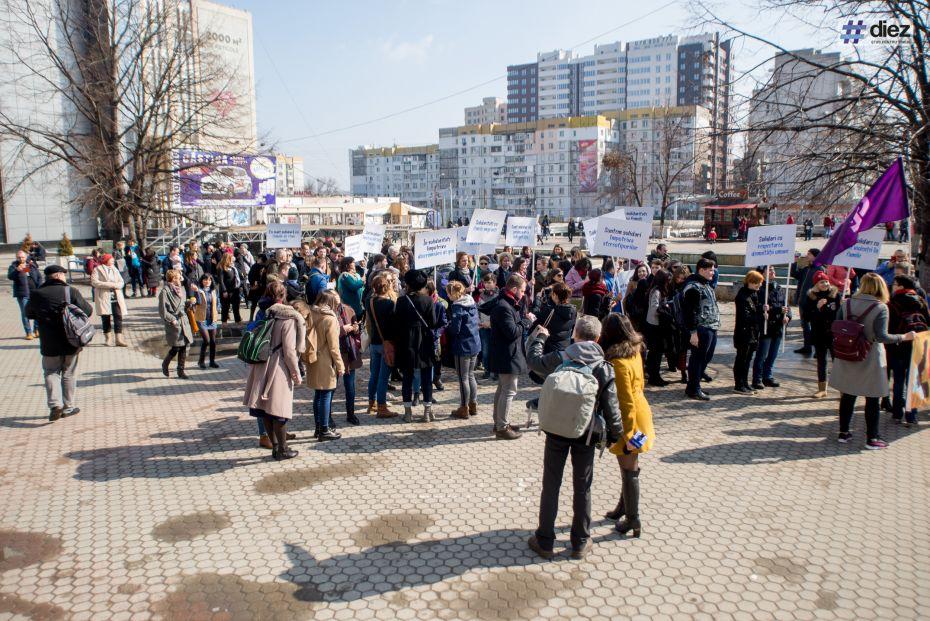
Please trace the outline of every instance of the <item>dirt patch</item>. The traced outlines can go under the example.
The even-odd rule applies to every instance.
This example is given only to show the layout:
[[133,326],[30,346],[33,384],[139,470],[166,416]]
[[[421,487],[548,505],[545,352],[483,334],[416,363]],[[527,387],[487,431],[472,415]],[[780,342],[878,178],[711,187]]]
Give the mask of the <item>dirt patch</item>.
[[142,352],[162,360],[167,353],[168,349],[164,335],[162,334],[158,336],[148,338],[138,342],[137,347]]
[[450,602],[439,600],[430,602],[430,609],[435,609],[437,613],[443,608],[450,607],[456,609],[456,614],[465,619],[499,620],[504,619],[526,618],[529,611],[535,617],[551,598],[561,595],[567,597],[580,587],[587,575],[583,570],[573,570],[566,579],[561,579],[539,571],[533,571],[529,567],[487,573],[478,581],[470,584],[468,589],[462,591],[458,599]]
[[296,618],[306,618],[313,608],[305,599],[298,598],[298,587],[290,583],[260,583],[243,579],[234,575],[222,575],[211,573],[203,573],[185,577],[179,586],[163,600],[153,605],[153,610],[167,621],[199,621],[205,619],[221,619],[225,621],[252,621],[256,619],[272,621],[289,621]]
[[370,458],[354,458],[339,463],[323,465],[319,467],[285,471],[267,475],[255,483],[255,490],[261,494],[283,494],[290,493],[328,481],[340,478],[365,475],[376,466],[378,462]]
[[822,589],[817,592],[817,597],[814,603],[818,609],[829,610],[833,610],[838,607],[837,600],[838,596],[836,592]]
[[121,594],[127,595],[131,595],[136,593],[140,591],[142,587],[138,584],[130,582],[128,582],[121,585],[117,588],[117,592]]
[[434,518],[426,514],[418,512],[405,512],[407,513],[380,515],[368,521],[352,535],[353,541],[359,546],[363,548],[373,547],[396,542],[405,542],[424,532],[436,522]]
[[0,593],[0,614],[9,613],[16,616],[25,617],[37,621],[53,621],[65,618],[65,611],[61,608],[52,604],[31,602],[14,595]]
[[229,527],[231,523],[229,519],[225,514],[209,511],[204,511],[171,518],[155,526],[152,532],[154,538],[164,542],[173,543],[189,540],[210,534]]
[[61,539],[42,533],[7,530],[0,530],[0,573],[40,563],[58,556],[62,550]]
[[760,558],[756,559],[755,564],[756,573],[765,576],[777,576],[785,580],[790,583],[797,584],[803,583],[805,575],[808,573],[807,565],[789,557],[779,556],[771,558]]

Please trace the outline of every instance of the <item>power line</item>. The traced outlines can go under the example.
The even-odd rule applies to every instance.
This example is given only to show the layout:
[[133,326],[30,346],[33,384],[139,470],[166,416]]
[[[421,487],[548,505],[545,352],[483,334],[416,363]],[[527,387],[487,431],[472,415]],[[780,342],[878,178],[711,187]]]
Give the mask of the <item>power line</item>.
[[[306,136],[288,139],[280,142],[285,143],[314,139],[376,123],[421,109],[478,89],[506,78],[508,74],[503,74],[486,81],[435,99],[391,113],[349,125]],[[670,1],[648,12],[572,46],[568,49],[573,49],[585,45],[644,19],[678,3],[678,0],[670,0]]]

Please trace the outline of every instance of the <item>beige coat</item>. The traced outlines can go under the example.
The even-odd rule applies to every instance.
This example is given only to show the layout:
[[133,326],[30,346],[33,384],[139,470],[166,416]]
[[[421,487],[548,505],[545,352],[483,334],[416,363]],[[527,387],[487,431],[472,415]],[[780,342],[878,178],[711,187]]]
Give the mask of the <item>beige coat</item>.
[[331,390],[336,388],[338,375],[344,374],[345,370],[339,346],[339,337],[340,331],[338,319],[333,311],[328,307],[314,306],[310,307],[309,319],[314,337],[308,344],[307,351],[311,355],[315,351],[316,359],[307,366],[307,386],[312,389],[319,390]]
[[251,365],[245,389],[243,404],[250,408],[260,409],[272,416],[288,419],[293,417],[293,395],[295,384],[291,376],[299,376],[298,355],[298,343],[302,343],[305,337],[305,327],[302,316],[290,306],[283,304],[275,304],[268,308],[266,316],[275,319],[272,329],[271,342],[272,352],[267,362]]
[[115,294],[117,304],[123,317],[127,316],[127,311],[123,294],[124,281],[116,266],[110,267],[101,264],[94,269],[91,275],[91,285],[95,291],[94,312],[100,316],[108,316],[112,314],[110,298],[111,292]]

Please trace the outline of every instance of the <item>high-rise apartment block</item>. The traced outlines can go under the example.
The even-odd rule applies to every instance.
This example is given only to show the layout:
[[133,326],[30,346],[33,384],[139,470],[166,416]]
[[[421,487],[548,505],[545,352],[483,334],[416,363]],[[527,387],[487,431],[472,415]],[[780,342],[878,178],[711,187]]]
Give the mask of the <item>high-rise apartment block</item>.
[[470,107],[466,107],[464,111],[464,121],[465,125],[472,125],[496,123],[507,123],[507,109],[505,100],[497,97],[484,97],[481,105]]
[[279,196],[287,196],[302,192],[305,188],[305,179],[304,158],[297,156],[289,156],[282,153],[275,153],[275,160],[276,184],[276,194]]
[[535,121],[538,117],[538,63],[530,63],[529,64],[508,66],[507,70],[508,82],[507,107],[507,118],[509,123]]
[[350,152],[351,166],[351,194],[362,196],[398,196],[403,202],[420,207],[432,206],[439,188],[438,184],[439,168],[439,151],[436,144],[406,147],[358,147]]

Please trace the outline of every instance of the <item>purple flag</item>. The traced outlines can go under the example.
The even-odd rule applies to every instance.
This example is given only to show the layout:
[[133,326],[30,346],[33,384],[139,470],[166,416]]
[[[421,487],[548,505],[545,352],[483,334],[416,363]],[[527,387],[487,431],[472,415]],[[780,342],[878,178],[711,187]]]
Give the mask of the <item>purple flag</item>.
[[875,183],[851,212],[844,222],[838,226],[814,261],[815,265],[829,265],[837,255],[856,244],[859,233],[867,231],[880,224],[902,220],[908,217],[909,213],[902,161],[899,157]]

